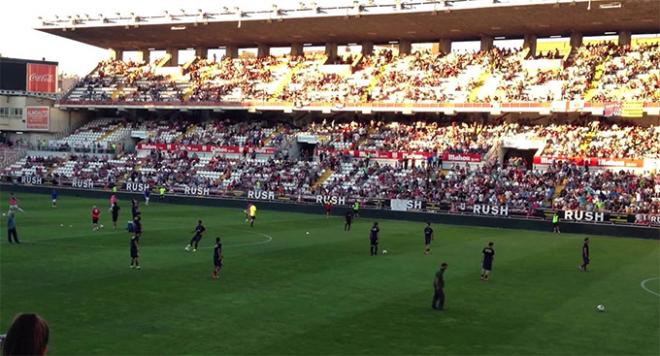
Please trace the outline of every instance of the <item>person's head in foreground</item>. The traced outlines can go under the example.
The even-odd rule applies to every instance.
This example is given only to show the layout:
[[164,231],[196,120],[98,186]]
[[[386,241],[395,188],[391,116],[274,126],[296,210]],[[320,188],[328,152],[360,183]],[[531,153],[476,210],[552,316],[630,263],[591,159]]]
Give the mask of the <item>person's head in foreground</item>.
[[36,314],[18,314],[15,318],[7,333],[2,346],[2,356],[35,355],[40,356],[46,354],[49,337],[49,328],[47,322]]

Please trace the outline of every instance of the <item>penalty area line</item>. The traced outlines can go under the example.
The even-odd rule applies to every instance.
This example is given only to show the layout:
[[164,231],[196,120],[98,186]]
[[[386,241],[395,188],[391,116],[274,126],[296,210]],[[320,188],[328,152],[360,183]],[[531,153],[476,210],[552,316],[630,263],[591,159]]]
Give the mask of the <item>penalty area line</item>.
[[646,291],[659,297],[660,297],[660,293],[657,292],[652,290],[647,287],[646,288],[646,283],[653,280],[660,279],[660,277],[654,277],[646,279],[642,281],[641,281],[640,285],[642,289]]

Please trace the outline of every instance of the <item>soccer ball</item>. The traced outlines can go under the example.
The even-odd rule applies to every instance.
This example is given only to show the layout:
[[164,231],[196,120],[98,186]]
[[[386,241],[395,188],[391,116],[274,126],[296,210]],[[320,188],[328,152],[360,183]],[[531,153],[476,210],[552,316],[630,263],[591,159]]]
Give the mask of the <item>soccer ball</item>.
[[389,252],[387,250],[383,250],[382,252],[383,254],[387,254]]
[[310,232],[306,232],[306,235],[310,235]]
[[605,310],[605,306],[601,304],[600,304],[596,306],[597,311],[602,312],[606,311]]
[[64,227],[64,224],[60,224],[60,227]]
[[100,228],[103,228],[105,226],[102,224],[101,223]]

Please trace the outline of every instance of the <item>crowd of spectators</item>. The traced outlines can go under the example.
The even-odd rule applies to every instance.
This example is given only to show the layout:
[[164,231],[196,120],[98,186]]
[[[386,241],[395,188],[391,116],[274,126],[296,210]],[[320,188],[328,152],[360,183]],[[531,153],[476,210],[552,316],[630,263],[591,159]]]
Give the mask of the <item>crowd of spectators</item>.
[[[93,72],[81,81],[76,100],[232,102],[251,101],[283,101],[302,106],[320,102],[341,105],[358,102],[420,103],[481,101],[490,102],[576,100],[618,101],[627,100],[660,101],[660,95],[660,52],[658,43],[620,46],[611,42],[602,41],[588,43],[573,50],[569,56],[561,56],[558,51],[550,51],[534,56],[525,50],[496,48],[466,53],[433,53],[426,49],[407,55],[394,54],[391,50],[384,50],[371,55],[349,55],[330,62],[324,54],[307,54],[303,56],[278,56],[207,59],[198,58],[172,71],[163,71],[154,64],[110,60],[101,62]],[[484,85],[484,72],[497,79],[492,89],[475,96],[470,93]]]

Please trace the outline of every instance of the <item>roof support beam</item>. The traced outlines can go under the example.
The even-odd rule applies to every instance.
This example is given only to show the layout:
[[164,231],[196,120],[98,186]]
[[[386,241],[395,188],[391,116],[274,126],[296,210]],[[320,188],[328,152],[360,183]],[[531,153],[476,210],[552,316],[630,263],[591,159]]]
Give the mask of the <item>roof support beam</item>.
[[620,31],[619,34],[618,39],[618,43],[620,46],[623,45],[630,45],[631,43],[631,32],[629,31]]
[[337,43],[326,43],[325,48],[325,53],[328,58],[327,64],[334,64],[336,61],[338,50],[338,48]]
[[570,44],[572,48],[576,48],[582,46],[583,38],[583,37],[582,33],[575,32],[571,34],[570,39]]
[[412,49],[412,45],[410,41],[406,40],[400,40],[398,46],[400,56],[401,55],[406,55],[410,54]]
[[437,54],[441,53],[446,54],[451,53],[452,45],[452,41],[449,39],[441,39],[437,42],[432,44],[432,53]]
[[166,49],[166,52],[170,57],[169,61],[165,64],[165,66],[174,67],[174,66],[178,66],[179,62],[179,50],[180,49],[171,47]]
[[481,39],[480,46],[480,50],[482,51],[486,51],[492,49],[494,45],[494,41],[493,37],[489,36],[482,36]]
[[374,44],[373,42],[363,42],[361,46],[361,54],[364,56],[371,55],[373,54]]
[[524,36],[523,47],[523,48],[528,49],[529,49],[529,54],[533,57],[537,56],[536,55],[537,41],[537,35],[528,34]]
[[270,46],[266,45],[260,44],[257,49],[257,57],[261,58],[270,56]]
[[238,58],[239,53],[238,48],[239,47],[231,45],[225,47],[225,56],[232,59]]
[[208,52],[209,54],[208,48],[202,47],[195,47],[195,56],[199,58],[206,59],[208,59]]
[[304,54],[303,44],[301,43],[295,43],[291,45],[291,50],[290,54],[293,56],[303,56]]
[[109,56],[111,60],[123,60],[123,55],[124,51],[122,49],[110,48],[109,51]]

